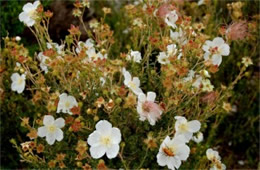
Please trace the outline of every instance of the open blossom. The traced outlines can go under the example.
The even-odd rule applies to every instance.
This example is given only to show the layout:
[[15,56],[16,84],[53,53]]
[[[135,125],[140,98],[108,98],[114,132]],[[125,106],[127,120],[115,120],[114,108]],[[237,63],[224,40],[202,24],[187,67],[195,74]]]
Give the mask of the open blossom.
[[132,78],[131,74],[127,71],[124,69],[123,70],[124,80],[124,84],[129,88],[137,95],[141,93],[143,93],[140,87],[139,88],[140,84],[140,81],[138,77],[134,77]]
[[192,140],[197,143],[199,143],[203,141],[203,133],[199,132],[197,134],[192,137]]
[[157,155],[157,163],[161,166],[166,166],[166,164],[168,168],[174,170],[175,168],[177,169],[180,167],[181,163],[181,161],[183,161],[187,160],[188,157],[190,152],[190,149],[185,143],[182,135],[178,136],[177,136],[172,139],[168,136],[165,138],[160,147],[159,152]]
[[19,14],[19,20],[25,24],[26,25],[30,27],[34,25],[35,23],[35,19],[37,19],[37,12],[36,10],[39,5],[40,5],[40,1],[36,1],[32,4],[33,3],[28,3],[23,6],[23,12]]
[[187,76],[188,77],[183,78],[183,81],[186,82],[192,81],[193,78],[195,74],[195,71],[193,70],[189,70],[189,72]]
[[20,75],[17,73],[13,73],[11,77],[12,82],[11,87],[12,91],[17,91],[17,93],[22,93],[24,91],[25,87],[25,81],[26,77],[25,74]]
[[170,30],[170,35],[171,39],[178,43],[180,45],[184,45],[188,43],[186,42],[188,42],[184,32],[183,32],[181,28],[180,27],[179,31],[173,32],[174,31]]
[[126,59],[129,60],[133,60],[135,62],[140,63],[141,59],[142,59],[141,54],[139,51],[132,51],[131,49],[130,55],[128,55]]
[[175,25],[177,24],[175,24],[178,19],[178,14],[177,16],[176,10],[174,10],[166,14],[165,19],[166,24],[171,27],[174,28],[178,27]]
[[101,60],[106,59],[107,58],[107,54],[104,55],[100,52],[96,53],[96,52],[95,48],[92,48],[86,51],[86,52],[88,56],[89,61],[96,61],[100,59]]
[[57,113],[64,112],[62,113],[67,113],[71,115],[72,115],[71,109],[76,106],[77,108],[78,104],[75,98],[75,97],[68,95],[66,94],[68,93],[62,93],[59,97],[59,101],[57,111]]
[[47,60],[50,60],[50,58],[44,55],[43,56],[43,52],[40,52],[37,57],[37,58],[40,62],[40,68],[46,73],[44,74],[48,73],[48,65],[46,63]]
[[209,148],[208,150],[207,148],[206,154],[207,158],[211,161],[216,162],[214,161],[219,160],[220,162],[221,158],[222,157],[220,157],[218,152],[213,150],[214,149]]
[[175,44],[171,44],[167,46],[167,53],[169,56],[173,56],[177,53],[178,49],[177,51],[177,46]]
[[202,48],[205,52],[204,57],[205,61],[209,61],[214,65],[220,66],[219,65],[221,64],[222,60],[222,56],[228,56],[230,52],[230,48],[228,44],[227,45],[221,37],[217,37],[212,41],[207,40],[205,43]]
[[117,155],[119,151],[119,144],[121,141],[121,133],[119,129],[114,127],[112,127],[111,123],[106,120],[100,120],[96,125],[96,130],[92,133],[89,136],[87,141],[90,146],[90,152],[91,156],[95,159],[101,158],[104,154],[110,159],[115,158]]
[[175,116],[176,121],[175,125],[175,129],[176,131],[175,136],[183,135],[185,138],[186,142],[188,142],[192,137],[193,133],[198,132],[200,130],[201,124],[198,120],[186,121],[188,120],[184,117],[180,116]]
[[252,60],[250,59],[252,58],[247,57],[243,57],[242,59],[242,63],[246,66],[244,67],[248,67],[248,66],[253,64]]
[[165,54],[167,53],[163,52],[160,52],[158,58],[158,62],[161,64],[165,65],[170,63],[169,56]]
[[139,119],[142,121],[146,120],[147,119],[149,121],[150,125],[155,125],[156,122],[160,117],[163,111],[159,105],[155,103],[156,94],[153,92],[148,92],[146,97],[146,95],[142,93],[138,95],[138,100],[137,111],[140,117]]
[[93,48],[94,48],[94,40],[90,38],[88,39],[87,39],[85,43],[81,41],[78,42],[78,47],[76,48],[76,52],[79,53],[80,53],[80,51],[84,48],[86,48],[87,51]]
[[65,125],[65,120],[63,118],[59,118],[55,120],[54,121],[54,117],[50,115],[45,115],[43,121],[44,126],[38,128],[38,132],[37,133],[39,137],[46,137],[46,140],[49,145],[50,145],[54,144],[55,140],[60,141],[63,139],[63,131],[60,129],[63,128]]
[[56,43],[47,43],[47,47],[48,49],[52,49],[54,47],[58,54],[61,55],[63,54],[64,45],[60,45]]

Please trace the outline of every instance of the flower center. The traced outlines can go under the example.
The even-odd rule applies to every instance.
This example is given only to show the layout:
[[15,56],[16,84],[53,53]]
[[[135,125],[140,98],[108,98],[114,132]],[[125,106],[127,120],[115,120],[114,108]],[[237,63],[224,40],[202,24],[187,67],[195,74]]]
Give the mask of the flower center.
[[70,102],[66,101],[65,103],[65,107],[68,108],[70,107]]
[[210,48],[210,52],[214,54],[214,53],[218,53],[219,51],[218,52],[218,47],[213,47],[215,48]]
[[52,125],[48,126],[48,130],[51,134],[52,133],[56,131],[56,126],[55,125]]
[[181,124],[179,125],[179,129],[182,131],[187,131],[188,128],[186,123]]
[[108,136],[103,137],[101,139],[101,143],[106,146],[112,145],[111,144],[111,138]]
[[150,112],[150,106],[149,102],[145,101],[147,102],[143,103],[142,108],[144,112]]
[[19,78],[18,80],[18,84],[21,85],[23,82],[23,78]]
[[36,19],[37,18],[37,14],[36,10],[32,10],[28,12],[29,17],[33,19]]
[[136,89],[137,88],[136,84],[131,81],[130,80],[129,85],[131,89]]
[[165,155],[167,156],[171,156],[171,157],[175,156],[175,155],[172,148],[164,147],[162,149]]

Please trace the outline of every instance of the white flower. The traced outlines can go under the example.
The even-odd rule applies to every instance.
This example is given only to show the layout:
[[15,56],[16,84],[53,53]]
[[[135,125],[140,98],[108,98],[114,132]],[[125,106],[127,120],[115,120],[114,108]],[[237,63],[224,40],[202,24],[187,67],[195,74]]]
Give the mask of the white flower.
[[59,118],[55,120],[54,121],[54,117],[50,115],[45,115],[43,121],[44,126],[43,126],[39,128],[38,129],[37,135],[41,137],[46,137],[46,140],[49,145],[50,145],[54,144],[55,140],[60,141],[63,139],[63,131],[60,129],[63,128],[65,125],[65,120],[63,118]]
[[210,61],[213,65],[220,65],[222,61],[222,56],[228,56],[230,52],[230,48],[228,44],[227,45],[221,37],[217,37],[212,41],[207,40],[203,46],[202,49],[205,51],[204,58],[206,61]]
[[209,169],[211,170],[226,170],[226,168],[225,164],[224,164],[220,162],[217,162],[219,163],[212,165],[214,166]]
[[170,37],[175,41],[181,45],[183,45],[187,44],[187,40],[185,35],[181,28],[180,27],[179,32],[172,32],[174,31],[170,30]]
[[199,143],[203,141],[203,133],[200,132],[198,133],[194,136],[192,138],[193,141],[197,143]]
[[193,87],[200,88],[202,81],[202,76],[198,75],[196,75],[196,79],[194,83],[192,85]]
[[48,73],[48,65],[46,63],[47,60],[50,60],[50,58],[44,55],[43,56],[43,52],[40,52],[37,57],[37,58],[40,62],[40,68],[46,73],[44,74]]
[[100,59],[101,60],[106,59],[107,58],[107,54],[104,55],[100,52],[96,53],[96,50],[93,48],[90,49],[86,51],[86,52],[88,56],[89,61],[96,61]]
[[172,11],[167,14],[166,13],[165,20],[165,21],[167,25],[173,27],[171,28],[176,28],[177,27],[176,24],[175,24],[178,19],[178,16],[175,10]]
[[79,53],[80,53],[80,51],[84,48],[86,48],[87,51],[93,48],[94,48],[94,40],[90,38],[88,39],[87,39],[85,43],[81,41],[78,42],[78,47],[76,48],[76,52]]
[[175,116],[176,121],[175,125],[175,129],[176,131],[175,136],[183,135],[185,138],[186,142],[188,142],[192,137],[193,133],[198,132],[200,130],[201,124],[198,120],[186,121],[188,120],[184,117],[180,116]]
[[70,96],[68,96],[67,93],[62,93],[59,97],[59,101],[57,111],[57,113],[64,112],[62,113],[67,113],[71,115],[72,115],[72,112],[70,110],[74,107],[76,106],[77,108],[78,104],[75,98],[76,97]]
[[166,65],[164,64],[169,64],[170,63],[169,58],[168,54],[167,56],[165,52],[160,52],[158,58],[158,62],[161,64]]
[[211,83],[209,79],[205,79],[203,80],[202,81],[202,91],[204,91],[205,93],[205,91],[209,92],[213,91],[214,87]]
[[37,13],[36,8],[37,10],[38,5],[40,5],[40,1],[36,1],[32,4],[33,3],[28,3],[23,6],[23,12],[19,14],[19,20],[22,22],[24,22],[24,24],[30,27],[34,25],[35,24],[35,20],[37,17]]
[[162,143],[160,147],[159,152],[157,155],[157,163],[161,166],[166,166],[166,164],[168,168],[174,170],[175,168],[177,169],[180,167],[181,163],[181,161],[183,161],[187,160],[188,157],[190,152],[190,148],[187,146],[183,140],[184,137],[181,135],[176,137],[175,137],[171,140],[169,136],[166,137]]
[[26,77],[25,74],[20,75],[17,73],[13,73],[11,76],[12,83],[11,86],[12,91],[17,91],[17,93],[22,93],[24,91],[25,87],[25,81]]
[[18,62],[16,62],[16,67],[20,68],[21,66],[22,65]]
[[92,133],[89,136],[87,141],[90,146],[90,152],[91,156],[95,159],[101,158],[104,154],[110,159],[115,158],[117,155],[119,151],[119,144],[121,141],[121,133],[119,129],[114,127],[112,129],[112,127],[111,123],[106,120],[100,120],[96,125],[96,130]]
[[193,70],[189,70],[189,72],[187,76],[188,77],[183,78],[184,83],[185,82],[192,81],[193,78],[195,74],[195,71]]
[[15,39],[16,41],[20,41],[21,39],[21,37],[20,36],[16,36]]
[[48,49],[52,49],[54,47],[59,55],[63,55],[63,53],[64,45],[60,45],[56,43],[47,43],[47,47]]
[[244,67],[248,67],[248,66],[253,64],[252,60],[250,59],[252,58],[247,57],[243,57],[242,59],[242,63],[246,66]]
[[207,148],[206,154],[208,159],[213,162],[220,161],[221,159],[221,157],[220,157],[218,152],[213,150],[214,149],[209,148],[208,150]]
[[133,60],[135,62],[140,63],[141,59],[142,59],[141,54],[139,51],[132,51],[132,49],[129,56],[128,54],[126,59],[129,60]]
[[167,46],[167,55],[169,56],[173,56],[177,53],[178,49],[177,51],[177,46],[175,44],[171,44]]
[[156,94],[153,92],[148,92],[146,97],[146,95],[142,93],[138,95],[138,98],[137,111],[140,117],[139,119],[142,121],[146,120],[147,119],[152,126],[155,125],[156,121],[159,119],[163,111],[162,110],[159,105],[155,103]]
[[124,84],[129,88],[137,95],[141,93],[143,93],[140,87],[139,88],[140,84],[140,81],[138,77],[134,77],[132,78],[131,74],[127,71],[124,69],[123,70],[124,80]]
[[204,0],[199,0],[197,4],[199,6],[204,4],[205,3]]

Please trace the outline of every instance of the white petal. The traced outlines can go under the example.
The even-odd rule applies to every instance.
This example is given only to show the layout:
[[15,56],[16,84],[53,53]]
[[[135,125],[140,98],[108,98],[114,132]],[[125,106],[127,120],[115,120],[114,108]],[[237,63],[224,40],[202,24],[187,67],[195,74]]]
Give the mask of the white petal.
[[17,81],[20,77],[21,76],[17,73],[13,73],[11,77],[11,79],[13,82]]
[[117,128],[112,128],[112,132],[111,133],[113,144],[119,144],[121,140],[121,133],[119,129]]
[[146,95],[142,93],[138,95],[138,102],[141,102],[142,103],[146,101]]
[[47,133],[46,138],[46,140],[49,145],[53,145],[55,141],[56,138],[55,133]]
[[131,74],[127,71],[125,71],[124,74],[124,80],[125,78],[124,83],[125,85],[129,85],[128,84],[131,80]]
[[24,81],[21,85],[17,86],[17,91],[18,93],[22,93],[24,90],[25,86],[25,82]]
[[28,17],[27,13],[23,12],[19,14],[19,20],[22,22],[24,22],[28,20],[29,19],[29,15]]
[[70,96],[69,95],[67,99],[71,104],[71,106],[77,106],[77,102],[75,98],[76,97]]
[[144,92],[139,88],[137,88],[134,90],[132,91],[137,95],[141,94],[142,93]]
[[206,61],[210,59],[209,58],[210,53],[206,52],[203,57],[204,57],[204,61],[205,59]]
[[34,8],[36,9],[40,3],[40,1],[35,1],[33,4]]
[[201,124],[198,120],[193,120],[188,122],[188,126],[189,130],[188,128],[189,131],[195,133],[193,132],[198,132],[200,130]]
[[47,127],[43,126],[39,128],[38,129],[37,134],[39,137],[43,137],[47,135]]
[[226,56],[228,56],[230,52],[230,48],[229,45],[225,44],[223,44],[219,47],[219,51],[221,51],[221,55]]
[[104,154],[105,154],[106,150],[105,146],[99,145],[100,146],[90,147],[90,153],[92,157],[92,158],[97,159],[101,158]]
[[50,115],[45,115],[43,120],[43,124],[46,125],[52,125],[54,122],[54,117]]
[[107,134],[111,132],[112,128],[112,124],[106,120],[100,120],[96,125],[96,130],[98,131],[102,134],[105,133],[103,134]]
[[190,148],[188,146],[184,144],[184,145],[179,146],[178,149],[177,153],[176,153],[180,159],[181,160],[185,160],[183,161],[187,160],[188,156],[189,158]]
[[56,126],[56,127],[61,128],[63,128],[65,125],[65,120],[63,118],[60,118],[56,119],[54,123]]
[[213,65],[218,65],[219,66],[221,64],[222,60],[222,56],[218,54],[214,54],[212,57],[212,61]]
[[225,43],[223,39],[224,38],[219,37],[215,37],[217,38],[214,38],[213,42],[214,46],[220,46],[220,45]]
[[33,8],[33,4],[32,3],[28,3],[23,6],[23,11],[28,12],[32,10]]
[[94,131],[94,132],[90,134],[87,140],[88,144],[95,147],[96,146],[100,145],[100,139],[101,135],[98,131]]
[[140,85],[140,81],[138,77],[133,77],[133,82],[138,88]]
[[156,97],[156,93],[152,92],[148,92],[147,95],[147,100],[153,102],[154,102]]
[[[179,168],[181,164],[181,160],[176,156],[171,158],[171,163],[168,164],[168,166],[170,168],[171,167],[172,170],[172,167],[173,166],[174,166],[174,167],[178,169]],[[170,166],[169,165],[172,165],[172,166]]]
[[120,150],[119,144],[113,144],[106,152],[107,157],[110,159],[115,158],[117,155],[119,151],[119,148]]
[[164,166],[167,165],[168,161],[168,158],[166,156],[159,152],[156,157],[157,157],[157,162],[160,166]]
[[59,97],[60,101],[63,101],[67,99],[67,93],[62,93]]
[[59,128],[57,128],[55,134],[57,141],[61,141],[63,138],[63,131]]
[[26,25],[30,27],[34,25],[35,24],[35,20],[34,20],[30,18],[28,18],[30,19],[26,21]]

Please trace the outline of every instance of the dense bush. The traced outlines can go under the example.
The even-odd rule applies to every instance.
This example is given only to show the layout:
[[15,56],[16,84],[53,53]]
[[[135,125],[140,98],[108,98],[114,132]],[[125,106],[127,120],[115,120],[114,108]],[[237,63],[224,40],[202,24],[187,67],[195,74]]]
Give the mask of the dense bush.
[[[111,2],[89,2],[84,0],[74,2],[73,16],[80,21],[80,27],[71,25],[64,40],[55,44],[50,36],[48,29],[53,13],[44,9],[41,3],[26,4],[29,10],[22,9],[21,2],[13,2],[0,8],[6,12],[1,12],[1,17],[6,18],[11,17],[13,26],[1,24],[1,28],[10,32],[9,36],[3,37],[3,47],[1,51],[1,128],[2,168],[99,168],[150,169],[169,168],[197,169],[215,168],[219,169],[232,168],[257,168],[259,159],[258,149],[259,145],[259,109],[258,105],[259,91],[258,77],[259,33],[259,1],[246,2],[204,1],[195,2],[173,1],[137,1],[130,3],[124,2],[118,6]],[[21,33],[23,29],[22,22],[31,30],[38,43],[35,48],[26,49],[26,44],[30,44],[30,40],[21,41],[15,35]],[[84,12],[89,8],[94,10],[96,18],[92,18],[87,25],[84,21]],[[14,5],[18,5],[17,12],[9,15],[8,9]],[[103,145],[108,148],[106,155],[102,154],[106,149],[100,149]],[[82,34],[88,35],[88,39],[81,39]],[[58,120],[54,125],[51,118]],[[168,142],[168,135],[173,143]],[[3,31],[0,36],[7,35]],[[18,154],[10,152],[14,149]],[[110,122],[113,128],[109,127]],[[49,135],[55,132],[54,136]],[[213,148],[216,152],[208,148]],[[106,129],[102,130],[103,125]]]

